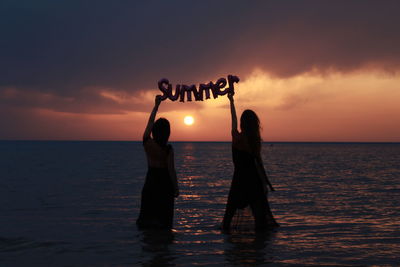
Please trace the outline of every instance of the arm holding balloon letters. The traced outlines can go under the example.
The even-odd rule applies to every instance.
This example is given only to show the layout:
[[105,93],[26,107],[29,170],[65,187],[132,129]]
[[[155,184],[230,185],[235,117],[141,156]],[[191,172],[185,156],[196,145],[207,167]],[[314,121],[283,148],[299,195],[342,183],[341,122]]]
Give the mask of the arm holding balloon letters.
[[143,136],[143,143],[150,139],[150,135],[155,119],[158,109],[159,106],[162,100],[162,97],[158,95],[155,98],[155,104],[152,111],[150,116],[146,127]]
[[233,93],[228,93],[228,98],[230,101],[231,120],[231,133],[233,140],[234,143],[236,143],[240,137],[240,135],[238,131],[238,127],[236,111],[234,103]]

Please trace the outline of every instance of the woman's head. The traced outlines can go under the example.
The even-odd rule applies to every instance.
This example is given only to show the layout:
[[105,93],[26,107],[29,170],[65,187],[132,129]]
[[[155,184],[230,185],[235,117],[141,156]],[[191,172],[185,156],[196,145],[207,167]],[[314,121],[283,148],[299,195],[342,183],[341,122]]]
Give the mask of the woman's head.
[[240,120],[240,124],[241,132],[246,136],[251,149],[253,153],[259,153],[261,148],[260,126],[260,122],[258,117],[254,111],[250,110],[245,110],[242,114]]
[[159,118],[154,124],[152,128],[152,134],[153,138],[158,145],[162,146],[166,146],[170,135],[170,125],[168,120],[164,118]]

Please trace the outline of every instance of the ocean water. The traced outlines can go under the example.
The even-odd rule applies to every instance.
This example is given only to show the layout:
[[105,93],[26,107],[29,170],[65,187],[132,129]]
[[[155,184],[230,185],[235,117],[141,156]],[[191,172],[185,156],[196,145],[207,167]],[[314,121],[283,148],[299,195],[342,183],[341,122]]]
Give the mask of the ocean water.
[[266,265],[274,266],[339,265],[353,266],[376,265],[400,265],[400,144],[362,144],[280,143],[263,145],[264,163],[276,191],[269,194],[270,205],[281,227],[266,234],[242,233],[224,234],[219,230],[233,171],[230,143],[173,143],[181,194],[177,200],[173,231],[139,231],[135,224],[140,205],[140,195],[147,167],[142,145],[138,142],[67,142],[1,141],[0,149],[0,266],[216,266],[243,266]]

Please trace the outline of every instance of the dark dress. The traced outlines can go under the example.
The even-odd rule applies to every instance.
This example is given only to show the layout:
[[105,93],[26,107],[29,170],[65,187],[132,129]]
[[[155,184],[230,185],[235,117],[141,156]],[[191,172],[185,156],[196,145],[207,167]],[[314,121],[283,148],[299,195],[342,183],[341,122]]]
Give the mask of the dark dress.
[[148,170],[144,186],[142,190],[140,214],[136,222],[139,228],[152,228],[171,229],[173,224],[174,200],[174,195],[173,184],[169,173],[168,168],[159,168],[149,167]]
[[257,170],[256,161],[255,157],[251,154],[245,151],[242,151],[232,147],[233,160],[234,164],[234,172],[225,212],[223,223],[223,227],[226,231],[231,228],[232,219],[239,208],[241,210],[249,206],[255,221],[255,230],[263,230],[278,226],[271,212],[267,198],[267,196],[264,192],[263,188],[263,184]]

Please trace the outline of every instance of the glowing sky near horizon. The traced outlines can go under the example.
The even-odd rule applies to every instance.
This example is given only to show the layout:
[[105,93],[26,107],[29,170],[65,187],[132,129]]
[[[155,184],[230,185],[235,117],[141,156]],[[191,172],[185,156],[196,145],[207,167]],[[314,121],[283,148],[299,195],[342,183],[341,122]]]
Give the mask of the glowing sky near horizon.
[[[168,6],[165,2],[119,4],[100,1],[94,7],[83,3],[59,2],[40,5],[8,1],[0,3],[0,33],[3,37],[0,43],[1,70],[0,83],[0,139],[79,140],[140,140],[156,95],[160,93],[157,87],[158,78],[168,78],[172,84],[180,83],[195,84],[216,80],[229,74],[237,75],[242,79],[236,86],[235,101],[239,118],[243,110],[252,108],[259,116],[263,127],[262,136],[265,141],[323,141],[400,142],[400,34],[399,1],[364,1],[340,2],[299,1],[295,3],[280,3],[274,2],[225,4],[204,1],[200,3],[171,2]],[[158,117],[165,117],[171,121],[171,141],[230,141],[230,119],[228,98],[222,97],[201,102],[173,102],[166,100],[160,105]],[[212,23],[204,22],[204,12],[219,19]],[[196,122],[189,126],[183,122],[186,115],[191,115]],[[182,23],[180,14],[185,14],[193,19]]]

